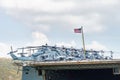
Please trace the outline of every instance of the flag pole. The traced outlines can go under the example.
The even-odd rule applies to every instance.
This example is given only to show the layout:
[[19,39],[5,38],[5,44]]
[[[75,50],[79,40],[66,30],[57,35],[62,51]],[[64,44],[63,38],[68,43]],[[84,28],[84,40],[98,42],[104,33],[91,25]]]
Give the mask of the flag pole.
[[85,44],[84,37],[83,26],[81,26],[82,34],[82,40],[83,46],[84,56],[84,58],[86,53]]

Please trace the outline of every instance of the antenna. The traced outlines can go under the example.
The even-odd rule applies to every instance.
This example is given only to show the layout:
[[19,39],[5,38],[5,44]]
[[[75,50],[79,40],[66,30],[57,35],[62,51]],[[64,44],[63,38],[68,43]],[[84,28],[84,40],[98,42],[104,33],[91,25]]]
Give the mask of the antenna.
[[13,49],[11,45],[10,49],[11,47],[11,52],[13,52]]

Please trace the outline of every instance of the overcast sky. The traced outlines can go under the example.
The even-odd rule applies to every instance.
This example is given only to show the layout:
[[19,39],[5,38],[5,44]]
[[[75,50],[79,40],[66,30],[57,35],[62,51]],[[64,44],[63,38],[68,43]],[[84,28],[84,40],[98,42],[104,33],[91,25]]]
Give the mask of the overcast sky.
[[81,34],[75,34],[73,30],[75,28],[80,28],[82,25],[84,28],[85,40],[86,48],[91,49],[102,50],[100,49],[107,50],[112,50],[116,52],[120,52],[119,47],[120,49],[120,30],[120,0],[0,0],[0,55],[1,57],[6,56],[6,55],[10,50],[10,46],[13,46],[14,49],[19,48],[17,47],[32,46],[42,45],[44,44],[61,46],[63,45],[67,47],[82,48]]

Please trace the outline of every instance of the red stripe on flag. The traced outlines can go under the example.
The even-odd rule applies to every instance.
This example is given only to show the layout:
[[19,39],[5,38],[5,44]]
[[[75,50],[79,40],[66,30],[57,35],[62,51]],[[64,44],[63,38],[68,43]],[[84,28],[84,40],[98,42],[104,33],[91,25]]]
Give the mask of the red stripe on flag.
[[81,33],[82,31],[82,29],[80,28],[76,29],[74,29],[74,32],[77,33]]

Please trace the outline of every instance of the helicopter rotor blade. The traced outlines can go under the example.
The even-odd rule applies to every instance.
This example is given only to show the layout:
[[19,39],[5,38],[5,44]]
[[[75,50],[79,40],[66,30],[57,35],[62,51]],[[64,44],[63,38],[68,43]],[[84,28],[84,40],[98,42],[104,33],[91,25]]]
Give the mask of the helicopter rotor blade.
[[11,45],[10,49],[11,47],[11,52],[13,52],[13,49]]
[[10,47],[11,51],[8,53],[7,54],[13,53],[13,49],[12,46]]

